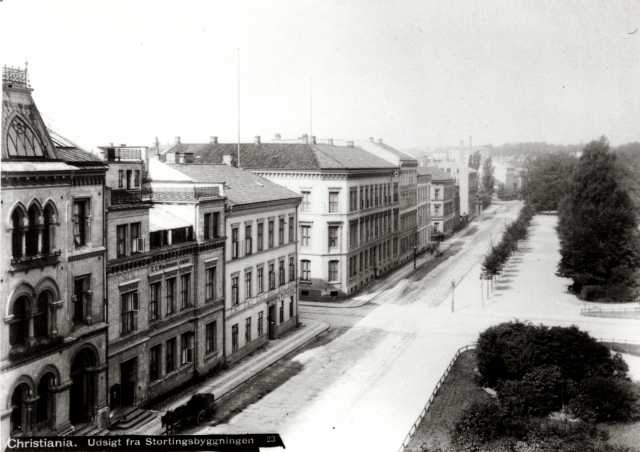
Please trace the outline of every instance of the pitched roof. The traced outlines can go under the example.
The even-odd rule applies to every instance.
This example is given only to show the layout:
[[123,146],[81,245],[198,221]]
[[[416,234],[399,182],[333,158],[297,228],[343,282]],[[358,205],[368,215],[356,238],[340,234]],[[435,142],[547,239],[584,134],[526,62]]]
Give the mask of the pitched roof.
[[414,156],[399,150],[379,140],[376,142],[369,142],[372,144],[380,147],[392,153],[397,156],[401,160],[418,160]]
[[221,164],[207,164],[196,163],[192,164],[169,164],[171,168],[184,174],[197,183],[225,183],[224,194],[231,204],[249,204],[259,202],[297,198],[301,198],[301,195],[286,188],[248,171],[227,165]]
[[104,164],[104,162],[97,156],[89,152],[82,149],[74,143],[51,129],[46,129],[55,147],[57,157],[61,160],[71,163],[97,163]]
[[183,172],[177,171],[171,167],[171,165],[166,164],[154,158],[150,158],[148,164],[148,177],[153,182],[193,182],[192,178],[188,176]]
[[445,181],[454,180],[454,177],[448,173],[447,173],[439,168],[435,167],[418,167],[417,170],[418,174],[423,175],[421,174],[426,174],[431,176],[432,181],[436,182],[437,181]]
[[[395,168],[392,164],[358,147],[336,146],[325,144],[283,143],[240,143],[240,163],[242,168],[253,169],[313,170],[322,169],[356,169]],[[237,144],[229,143],[181,143],[176,145],[164,152],[188,153],[193,154],[195,163],[211,163],[218,164],[222,163],[224,155],[230,155],[235,166],[238,152]]]

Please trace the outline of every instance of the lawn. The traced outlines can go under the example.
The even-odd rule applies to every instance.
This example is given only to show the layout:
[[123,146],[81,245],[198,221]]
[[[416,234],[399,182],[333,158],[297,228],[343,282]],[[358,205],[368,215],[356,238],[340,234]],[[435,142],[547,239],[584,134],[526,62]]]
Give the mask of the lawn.
[[487,400],[491,397],[474,382],[475,353],[472,349],[461,354],[445,381],[432,405],[418,427],[405,452],[421,452],[425,447],[432,448],[440,447],[447,448],[450,442],[450,432],[461,411],[476,401]]

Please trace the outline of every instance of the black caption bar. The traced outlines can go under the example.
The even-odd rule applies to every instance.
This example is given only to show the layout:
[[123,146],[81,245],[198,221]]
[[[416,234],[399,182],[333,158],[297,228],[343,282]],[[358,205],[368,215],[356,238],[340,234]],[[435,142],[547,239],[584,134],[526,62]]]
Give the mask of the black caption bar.
[[6,451],[79,452],[130,451],[160,451],[164,452],[175,451],[257,451],[261,448],[279,447],[286,448],[279,434],[230,434],[228,435],[179,435],[175,436],[131,435],[107,436],[81,436],[59,437],[50,436],[34,437],[13,437],[8,440]]

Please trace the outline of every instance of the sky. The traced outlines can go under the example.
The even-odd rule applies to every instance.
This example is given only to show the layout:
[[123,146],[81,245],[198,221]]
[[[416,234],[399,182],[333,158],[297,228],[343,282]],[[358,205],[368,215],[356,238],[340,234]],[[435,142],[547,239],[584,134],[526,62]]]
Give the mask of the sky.
[[474,144],[540,141],[562,144],[585,142],[605,134],[613,145],[640,140],[640,30],[640,1],[559,1],[457,1],[301,0],[239,1],[0,0],[0,63],[13,66],[28,65],[34,98],[49,127],[88,149],[111,142],[145,146],[158,137],[161,143],[207,141],[212,135],[230,143],[238,138],[238,79],[241,141],[252,141],[257,134],[266,142],[277,133],[292,138],[308,133],[324,138],[355,140],[377,137],[401,149],[448,145],[472,138]]

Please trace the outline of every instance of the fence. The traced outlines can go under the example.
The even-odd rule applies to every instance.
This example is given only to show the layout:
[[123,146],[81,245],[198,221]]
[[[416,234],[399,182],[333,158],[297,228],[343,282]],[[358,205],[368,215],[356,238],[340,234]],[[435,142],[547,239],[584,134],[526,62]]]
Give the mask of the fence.
[[599,317],[624,318],[640,318],[640,306],[636,306],[634,307],[584,307],[580,309],[580,314],[584,316]]
[[466,351],[475,348],[477,344],[473,343],[459,348],[454,355],[446,369],[438,381],[435,387],[427,401],[405,437],[398,451],[401,452],[407,447],[421,422],[435,399],[445,380],[461,354]]

